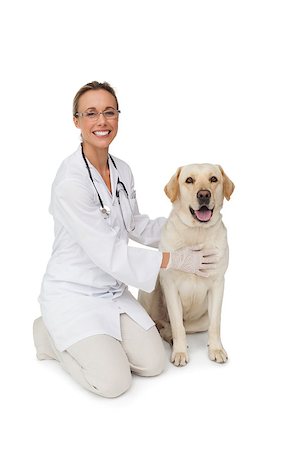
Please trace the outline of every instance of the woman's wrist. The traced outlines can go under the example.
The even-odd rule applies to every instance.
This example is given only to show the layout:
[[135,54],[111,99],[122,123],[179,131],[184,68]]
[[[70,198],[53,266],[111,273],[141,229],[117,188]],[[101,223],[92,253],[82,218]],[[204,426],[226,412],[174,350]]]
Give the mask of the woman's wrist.
[[162,255],[163,255],[162,257],[161,268],[166,268],[168,265],[170,257],[170,253],[168,252],[163,252]]

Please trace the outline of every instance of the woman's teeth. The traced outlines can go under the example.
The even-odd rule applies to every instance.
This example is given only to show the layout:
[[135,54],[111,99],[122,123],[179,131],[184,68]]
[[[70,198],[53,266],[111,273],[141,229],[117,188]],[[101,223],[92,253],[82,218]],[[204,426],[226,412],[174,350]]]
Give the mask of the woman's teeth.
[[104,136],[108,135],[110,131],[96,131],[93,133],[97,136]]

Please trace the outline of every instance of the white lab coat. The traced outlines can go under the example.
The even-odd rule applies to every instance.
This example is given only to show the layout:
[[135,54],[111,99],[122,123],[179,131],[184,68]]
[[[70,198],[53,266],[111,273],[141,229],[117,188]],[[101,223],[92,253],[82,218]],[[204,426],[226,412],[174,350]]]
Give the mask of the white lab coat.
[[[129,238],[148,246],[157,247],[160,239],[161,229],[167,219],[161,217],[151,221],[148,216],[140,214],[135,196],[133,177],[129,166],[123,161],[113,156],[117,170],[109,158],[109,163],[112,191],[111,195],[97,170],[88,162],[94,182],[104,204],[112,210],[110,216],[105,219],[100,210],[99,199],[91,181],[80,148],[63,161],[53,182],[49,212],[53,215],[55,237],[52,254],[43,279],[39,299],[44,322],[58,350],[62,351],[79,340],[95,334],[107,334],[121,340],[120,323],[120,313],[125,312],[145,329],[149,329],[154,323],[142,307],[128,290],[127,285],[131,285],[149,292],[154,289],[163,254],[156,250],[133,247],[128,245]],[[129,234],[125,228],[116,194],[116,187],[118,176],[127,189],[135,219],[135,230]]]

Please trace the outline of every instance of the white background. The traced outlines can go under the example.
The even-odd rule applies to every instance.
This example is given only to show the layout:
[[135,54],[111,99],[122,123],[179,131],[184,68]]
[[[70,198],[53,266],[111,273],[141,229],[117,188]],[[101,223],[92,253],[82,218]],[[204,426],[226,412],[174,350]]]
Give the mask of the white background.
[[[1,407],[3,411],[0,439],[2,448],[61,449],[125,449],[184,448],[250,450],[276,448],[299,449],[299,311],[299,170],[296,158],[299,151],[300,66],[299,62],[300,22],[298,1],[216,1],[146,1],[82,0],[45,2],[29,0],[3,3],[0,10],[1,55],[1,211],[1,323]],[[206,335],[189,336],[190,362],[184,369],[169,365],[163,375],[152,379],[134,377],[132,388],[120,398],[108,400],[84,391],[53,361],[36,361],[31,333],[32,320],[39,315],[38,295],[41,281],[51,250],[53,234],[52,220],[48,212],[51,184],[60,162],[77,148],[79,138],[71,117],[73,96],[81,86],[92,80],[108,81],[116,88],[121,110],[119,134],[111,147],[111,153],[128,161],[134,173],[140,209],[153,217],[169,214],[170,204],[163,191],[164,186],[179,165],[197,162],[220,163],[237,186],[232,199],[224,204],[223,215],[228,231],[231,256],[226,282],[222,322],[222,339],[230,359],[226,365],[215,365],[206,356]]]

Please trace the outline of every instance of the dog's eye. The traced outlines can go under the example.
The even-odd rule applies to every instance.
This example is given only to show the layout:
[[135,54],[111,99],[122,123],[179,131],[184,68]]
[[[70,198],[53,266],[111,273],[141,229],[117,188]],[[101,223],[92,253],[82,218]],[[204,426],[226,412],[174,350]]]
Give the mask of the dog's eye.
[[213,175],[210,179],[210,182],[214,183],[218,181],[218,179],[214,176]]
[[186,183],[193,183],[194,181],[192,177],[188,177],[186,180]]

